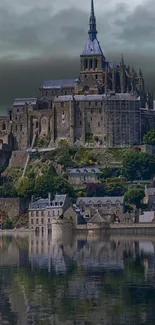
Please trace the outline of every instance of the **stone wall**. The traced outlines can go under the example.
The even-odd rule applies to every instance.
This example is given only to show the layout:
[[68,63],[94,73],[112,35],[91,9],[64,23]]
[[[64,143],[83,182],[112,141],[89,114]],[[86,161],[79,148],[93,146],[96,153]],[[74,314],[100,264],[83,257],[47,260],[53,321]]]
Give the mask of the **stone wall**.
[[16,216],[18,216],[26,212],[27,212],[29,203],[29,199],[24,198],[20,198],[19,197],[15,198],[0,198],[0,212],[2,216],[3,214],[3,213],[9,217],[12,221]]
[[13,151],[9,162],[9,166],[12,167],[19,167],[24,168],[25,163],[28,155],[29,154],[24,151],[20,151],[16,150],[18,151]]

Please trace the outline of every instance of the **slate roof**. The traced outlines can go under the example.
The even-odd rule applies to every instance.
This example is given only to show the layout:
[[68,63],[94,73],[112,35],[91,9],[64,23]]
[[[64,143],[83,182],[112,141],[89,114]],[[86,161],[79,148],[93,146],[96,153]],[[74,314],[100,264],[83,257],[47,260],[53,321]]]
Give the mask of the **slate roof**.
[[128,93],[111,93],[107,94],[97,94],[79,95],[75,95],[74,97],[71,95],[65,95],[59,96],[54,98],[54,102],[58,102],[73,101],[73,100],[78,101],[97,101],[114,100],[126,100],[135,101],[135,100],[139,101],[140,100],[139,96],[138,98]]
[[14,101],[13,106],[22,106],[26,104],[24,103],[30,103],[32,105],[36,105],[37,99],[38,98],[16,98]]
[[103,57],[103,53],[99,42],[97,39],[92,40],[94,41],[88,40],[88,41],[82,53],[81,52],[81,56],[94,55],[102,55]]
[[96,167],[92,168],[94,167],[89,168],[91,167],[86,168],[88,167],[84,168],[74,168],[68,171],[68,174],[99,174],[102,172]]
[[92,202],[95,205],[102,203],[103,204],[107,204],[109,202],[113,205],[115,205],[119,200],[120,204],[123,204],[124,200],[124,196],[120,196],[118,197],[78,197],[76,201],[76,204],[79,205],[80,201],[82,201],[86,204],[88,204]]
[[41,87],[41,88],[46,89],[54,89],[69,88],[74,87],[75,83],[75,79],[61,79],[57,80],[48,80],[44,81],[42,86]]
[[49,200],[48,198],[44,199],[41,198],[35,201],[36,202],[31,202],[29,206],[29,210],[34,209],[34,210],[38,209],[38,210],[47,208],[56,207],[63,207],[67,196],[66,194],[62,195],[55,195],[54,199],[52,200],[50,204],[49,205]]

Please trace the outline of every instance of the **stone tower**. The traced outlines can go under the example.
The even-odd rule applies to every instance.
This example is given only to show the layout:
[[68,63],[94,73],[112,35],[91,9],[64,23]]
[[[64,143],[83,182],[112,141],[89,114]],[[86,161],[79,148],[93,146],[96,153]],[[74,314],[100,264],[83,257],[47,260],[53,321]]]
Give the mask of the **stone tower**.
[[89,38],[85,47],[80,57],[81,64],[80,75],[81,81],[88,77],[89,75],[93,76],[96,80],[102,83],[103,81],[103,67],[105,60],[105,58],[97,38],[96,19],[94,9],[94,0],[91,0],[91,11],[89,21],[89,30],[88,32]]

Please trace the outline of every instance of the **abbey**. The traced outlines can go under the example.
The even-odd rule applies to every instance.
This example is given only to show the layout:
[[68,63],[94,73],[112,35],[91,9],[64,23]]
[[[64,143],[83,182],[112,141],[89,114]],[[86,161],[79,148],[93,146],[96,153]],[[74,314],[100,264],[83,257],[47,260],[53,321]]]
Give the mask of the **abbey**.
[[52,80],[44,81],[40,89],[40,94],[39,98],[16,98],[6,117],[0,117],[0,139],[4,144],[8,144],[11,150],[24,150],[34,146],[38,138],[44,138],[48,139],[48,147],[56,147],[62,139],[69,143],[70,145],[87,146],[91,143],[93,146],[104,147],[122,147],[136,145],[140,144],[143,136],[147,131],[155,127],[155,111],[153,108],[153,98],[152,94],[146,92],[144,79],[141,69],[138,73],[133,69],[126,65],[122,56],[119,61],[109,61],[103,52],[97,37],[96,21],[93,0],[91,0],[91,12],[89,22],[88,40],[80,56],[80,68],[79,77],[72,79]]

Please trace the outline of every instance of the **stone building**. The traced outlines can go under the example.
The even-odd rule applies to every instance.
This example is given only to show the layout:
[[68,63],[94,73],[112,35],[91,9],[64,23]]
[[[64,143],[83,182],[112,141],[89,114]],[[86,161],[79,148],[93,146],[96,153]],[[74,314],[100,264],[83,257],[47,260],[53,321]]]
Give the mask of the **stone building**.
[[84,146],[88,145],[91,137],[94,146],[101,147],[129,147],[136,144],[140,144],[143,136],[148,130],[155,128],[155,111],[153,108],[153,97],[151,93],[146,93],[144,78],[141,70],[137,73],[134,69],[125,64],[123,57],[118,61],[109,61],[103,52],[97,37],[96,21],[93,0],[91,0],[91,12],[89,22],[88,40],[80,56],[80,66],[79,77],[72,79],[50,80],[44,81],[40,88],[40,96],[37,98],[16,98],[11,108],[9,108],[7,117],[0,117],[0,140],[8,145],[11,150],[24,150],[37,144],[37,139],[44,137],[48,142],[48,146],[55,147],[58,145],[59,141],[63,139],[71,145]]
[[98,209],[101,210],[102,210],[102,215],[104,214],[109,215],[116,214],[114,215],[121,216],[124,212],[124,197],[122,196],[120,197],[81,197],[77,198],[76,204],[79,209],[86,218],[90,218]]
[[68,180],[70,184],[76,185],[80,185],[88,183],[95,183],[99,181],[99,177],[101,173],[102,174],[100,170],[96,167],[87,167],[85,168],[74,168],[68,171],[67,176],[68,174]]
[[29,208],[29,228],[36,230],[38,230],[51,229],[52,225],[52,219],[54,218],[58,219],[58,218],[63,216],[64,212],[69,208],[69,200],[67,196],[68,195],[55,195],[54,199],[52,201],[51,196],[49,193],[49,197],[46,199],[39,199],[35,201],[30,203]]

